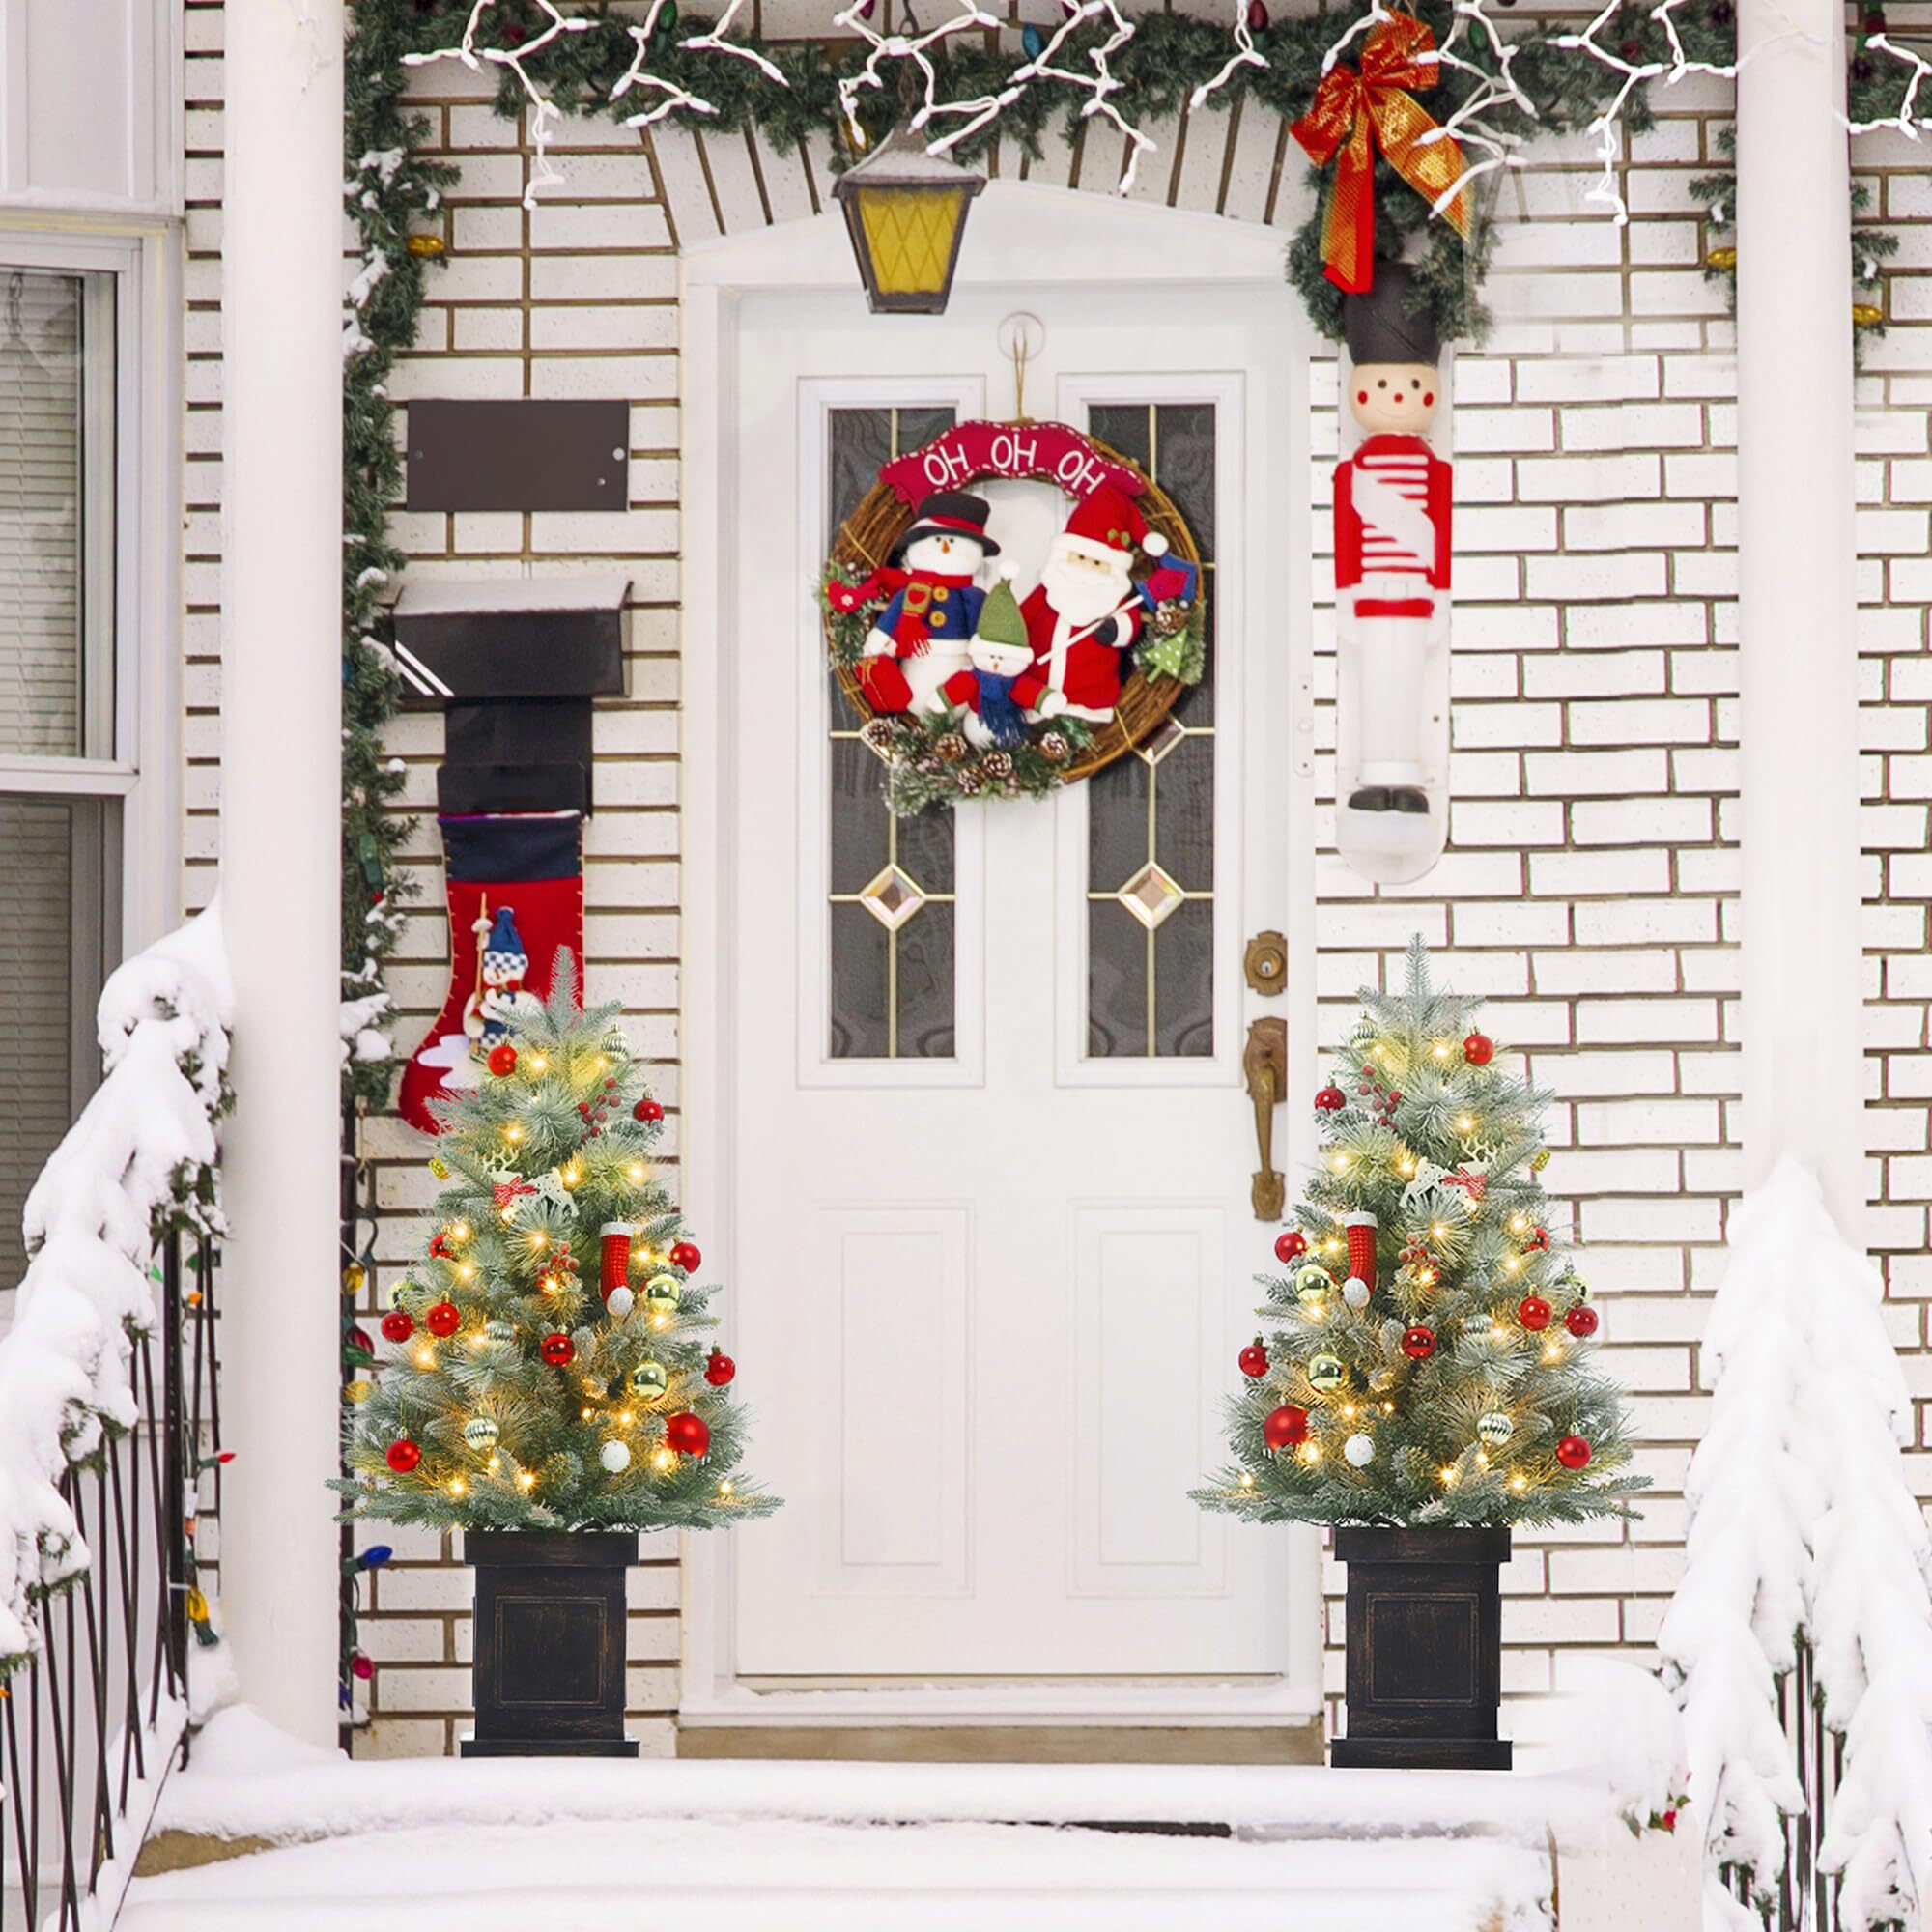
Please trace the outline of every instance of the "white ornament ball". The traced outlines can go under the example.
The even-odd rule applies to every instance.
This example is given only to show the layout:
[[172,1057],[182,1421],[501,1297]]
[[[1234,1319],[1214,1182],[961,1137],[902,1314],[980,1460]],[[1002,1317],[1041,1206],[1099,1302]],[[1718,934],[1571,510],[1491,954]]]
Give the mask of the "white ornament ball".
[[635,1304],[635,1293],[626,1285],[621,1284],[614,1288],[606,1299],[606,1306],[612,1319],[622,1319],[630,1313]]
[[619,1473],[628,1467],[632,1460],[631,1450],[623,1441],[612,1439],[606,1442],[600,1450],[600,1461],[604,1468],[611,1473]]
[[1344,1443],[1343,1452],[1346,1460],[1354,1467],[1364,1467],[1374,1460],[1376,1449],[1372,1437],[1361,1432],[1349,1436]]
[[1514,1425],[1511,1417],[1502,1411],[1491,1411],[1483,1414],[1478,1420],[1477,1433],[1482,1442],[1489,1448],[1498,1448],[1508,1443],[1513,1436]]
[[499,1428],[496,1420],[487,1416],[476,1416],[465,1423],[463,1434],[465,1442],[471,1449],[479,1452],[494,1447],[499,1436]]
[[1364,1307],[1370,1299],[1372,1291],[1362,1278],[1351,1275],[1344,1284],[1343,1292],[1344,1299],[1350,1307],[1357,1309]]

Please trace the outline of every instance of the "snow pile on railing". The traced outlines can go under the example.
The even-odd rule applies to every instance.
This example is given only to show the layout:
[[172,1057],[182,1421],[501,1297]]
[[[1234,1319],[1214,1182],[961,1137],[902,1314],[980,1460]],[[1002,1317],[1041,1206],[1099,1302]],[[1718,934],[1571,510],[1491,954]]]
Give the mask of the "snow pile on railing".
[[0,1678],[34,1651],[36,1602],[84,1574],[91,1559],[59,1487],[68,1468],[94,1456],[106,1434],[130,1431],[139,1414],[130,1370],[134,1337],[149,1331],[156,1316],[150,1267],[155,1243],[174,1226],[220,1232],[214,1193],[215,1122],[225,1104],[231,995],[216,905],[123,965],[108,980],[98,1007],[98,1028],[105,1070],[101,1084],[48,1161],[26,1203],[22,1228],[31,1262],[17,1293],[13,1325],[0,1342]]
[[1899,1455],[1912,1438],[1910,1394],[1884,1321],[1879,1273],[1838,1235],[1812,1175],[1788,1159],[1732,1215],[1728,1267],[1714,1306],[1703,1353],[1715,1402],[1690,1471],[1686,1573],[1659,1635],[1666,1672],[1684,1709],[1691,1767],[1690,1790],[1704,1823],[1708,1864],[1745,1873],[1758,1901],[1775,1900],[1785,1859],[1783,1816],[1807,1808],[1779,1719],[1776,1679],[1794,1669],[1801,1635],[1812,1648],[1824,1724],[1843,1740],[1844,1765],[1819,1853],[1820,1869],[1842,1876],[1838,1919],[1845,1932],[1922,1920],[1932,1910],[1932,1544]]

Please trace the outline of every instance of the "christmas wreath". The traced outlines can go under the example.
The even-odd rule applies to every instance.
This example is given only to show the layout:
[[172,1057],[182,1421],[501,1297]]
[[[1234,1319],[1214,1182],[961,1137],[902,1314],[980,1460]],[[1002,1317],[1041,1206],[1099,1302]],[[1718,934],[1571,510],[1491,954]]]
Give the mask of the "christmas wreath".
[[[961,798],[1037,796],[1098,771],[1145,740],[1206,669],[1205,582],[1198,545],[1176,504],[1128,459],[1065,423],[966,422],[890,463],[838,532],[818,588],[830,658],[846,697],[865,722],[862,737],[889,768],[889,800],[900,816]],[[1072,504],[1042,560],[1007,556],[991,526],[992,508],[971,486],[995,479],[1030,480],[1058,489]],[[1022,597],[1014,587],[1032,563],[1038,576]]]

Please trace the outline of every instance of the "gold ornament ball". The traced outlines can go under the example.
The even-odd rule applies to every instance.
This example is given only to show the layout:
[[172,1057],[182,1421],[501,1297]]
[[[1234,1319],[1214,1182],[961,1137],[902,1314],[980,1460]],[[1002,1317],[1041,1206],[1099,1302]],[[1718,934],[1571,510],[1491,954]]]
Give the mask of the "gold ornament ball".
[[348,1383],[345,1388],[345,1399],[353,1405],[359,1405],[366,1402],[374,1392],[374,1382],[364,1378],[358,1378]]
[[360,1293],[366,1282],[366,1271],[359,1262],[352,1262],[341,1270],[341,1289],[345,1295],[354,1296]]
[[668,1385],[668,1374],[664,1367],[653,1359],[637,1364],[630,1373],[629,1383],[632,1392],[643,1400],[653,1402],[663,1396]]
[[659,1274],[651,1278],[645,1287],[643,1298],[646,1309],[652,1316],[673,1314],[679,1306],[679,1285],[675,1277],[668,1274]]
[[1321,1304],[1333,1291],[1334,1283],[1327,1269],[1319,1264],[1309,1264],[1298,1269],[1294,1281],[1294,1291],[1298,1301],[1306,1308]]
[[1477,1426],[1477,1433],[1485,1447],[1499,1448],[1510,1442],[1514,1433],[1514,1425],[1510,1415],[1500,1411],[1488,1411],[1480,1417]]
[[464,1440],[470,1449],[480,1452],[493,1448],[499,1438],[499,1428],[495,1419],[487,1416],[476,1416],[466,1422],[463,1433]]
[[440,235],[422,233],[410,235],[406,242],[406,249],[410,255],[421,259],[438,257],[445,253],[447,244]]
[[1312,1357],[1308,1364],[1307,1375],[1311,1387],[1321,1393],[1331,1393],[1340,1388],[1346,1379],[1346,1370],[1340,1358],[1333,1354],[1324,1352]]

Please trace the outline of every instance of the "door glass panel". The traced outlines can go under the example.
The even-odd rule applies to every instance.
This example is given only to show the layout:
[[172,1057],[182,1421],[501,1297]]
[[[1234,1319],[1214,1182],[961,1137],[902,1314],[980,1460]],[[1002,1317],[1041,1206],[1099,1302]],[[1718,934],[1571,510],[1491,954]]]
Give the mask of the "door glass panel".
[[1213,404],[1157,404],[1093,406],[1088,416],[1092,434],[1136,463],[1171,497],[1187,521],[1200,549],[1208,624],[1207,676],[1179,699],[1167,721],[1135,750],[1089,780],[1089,918],[1088,1052],[1090,1058],[1208,1058],[1214,1054],[1213,951],[1215,735],[1215,412]]
[[[833,1060],[952,1059],[955,1052],[954,825],[951,810],[929,810],[911,821],[895,818],[886,801],[886,766],[859,738],[860,723],[836,677],[831,678],[828,819],[830,924],[828,1051]],[[827,545],[872,486],[881,465],[932,440],[956,419],[952,408],[836,408],[829,414]]]

